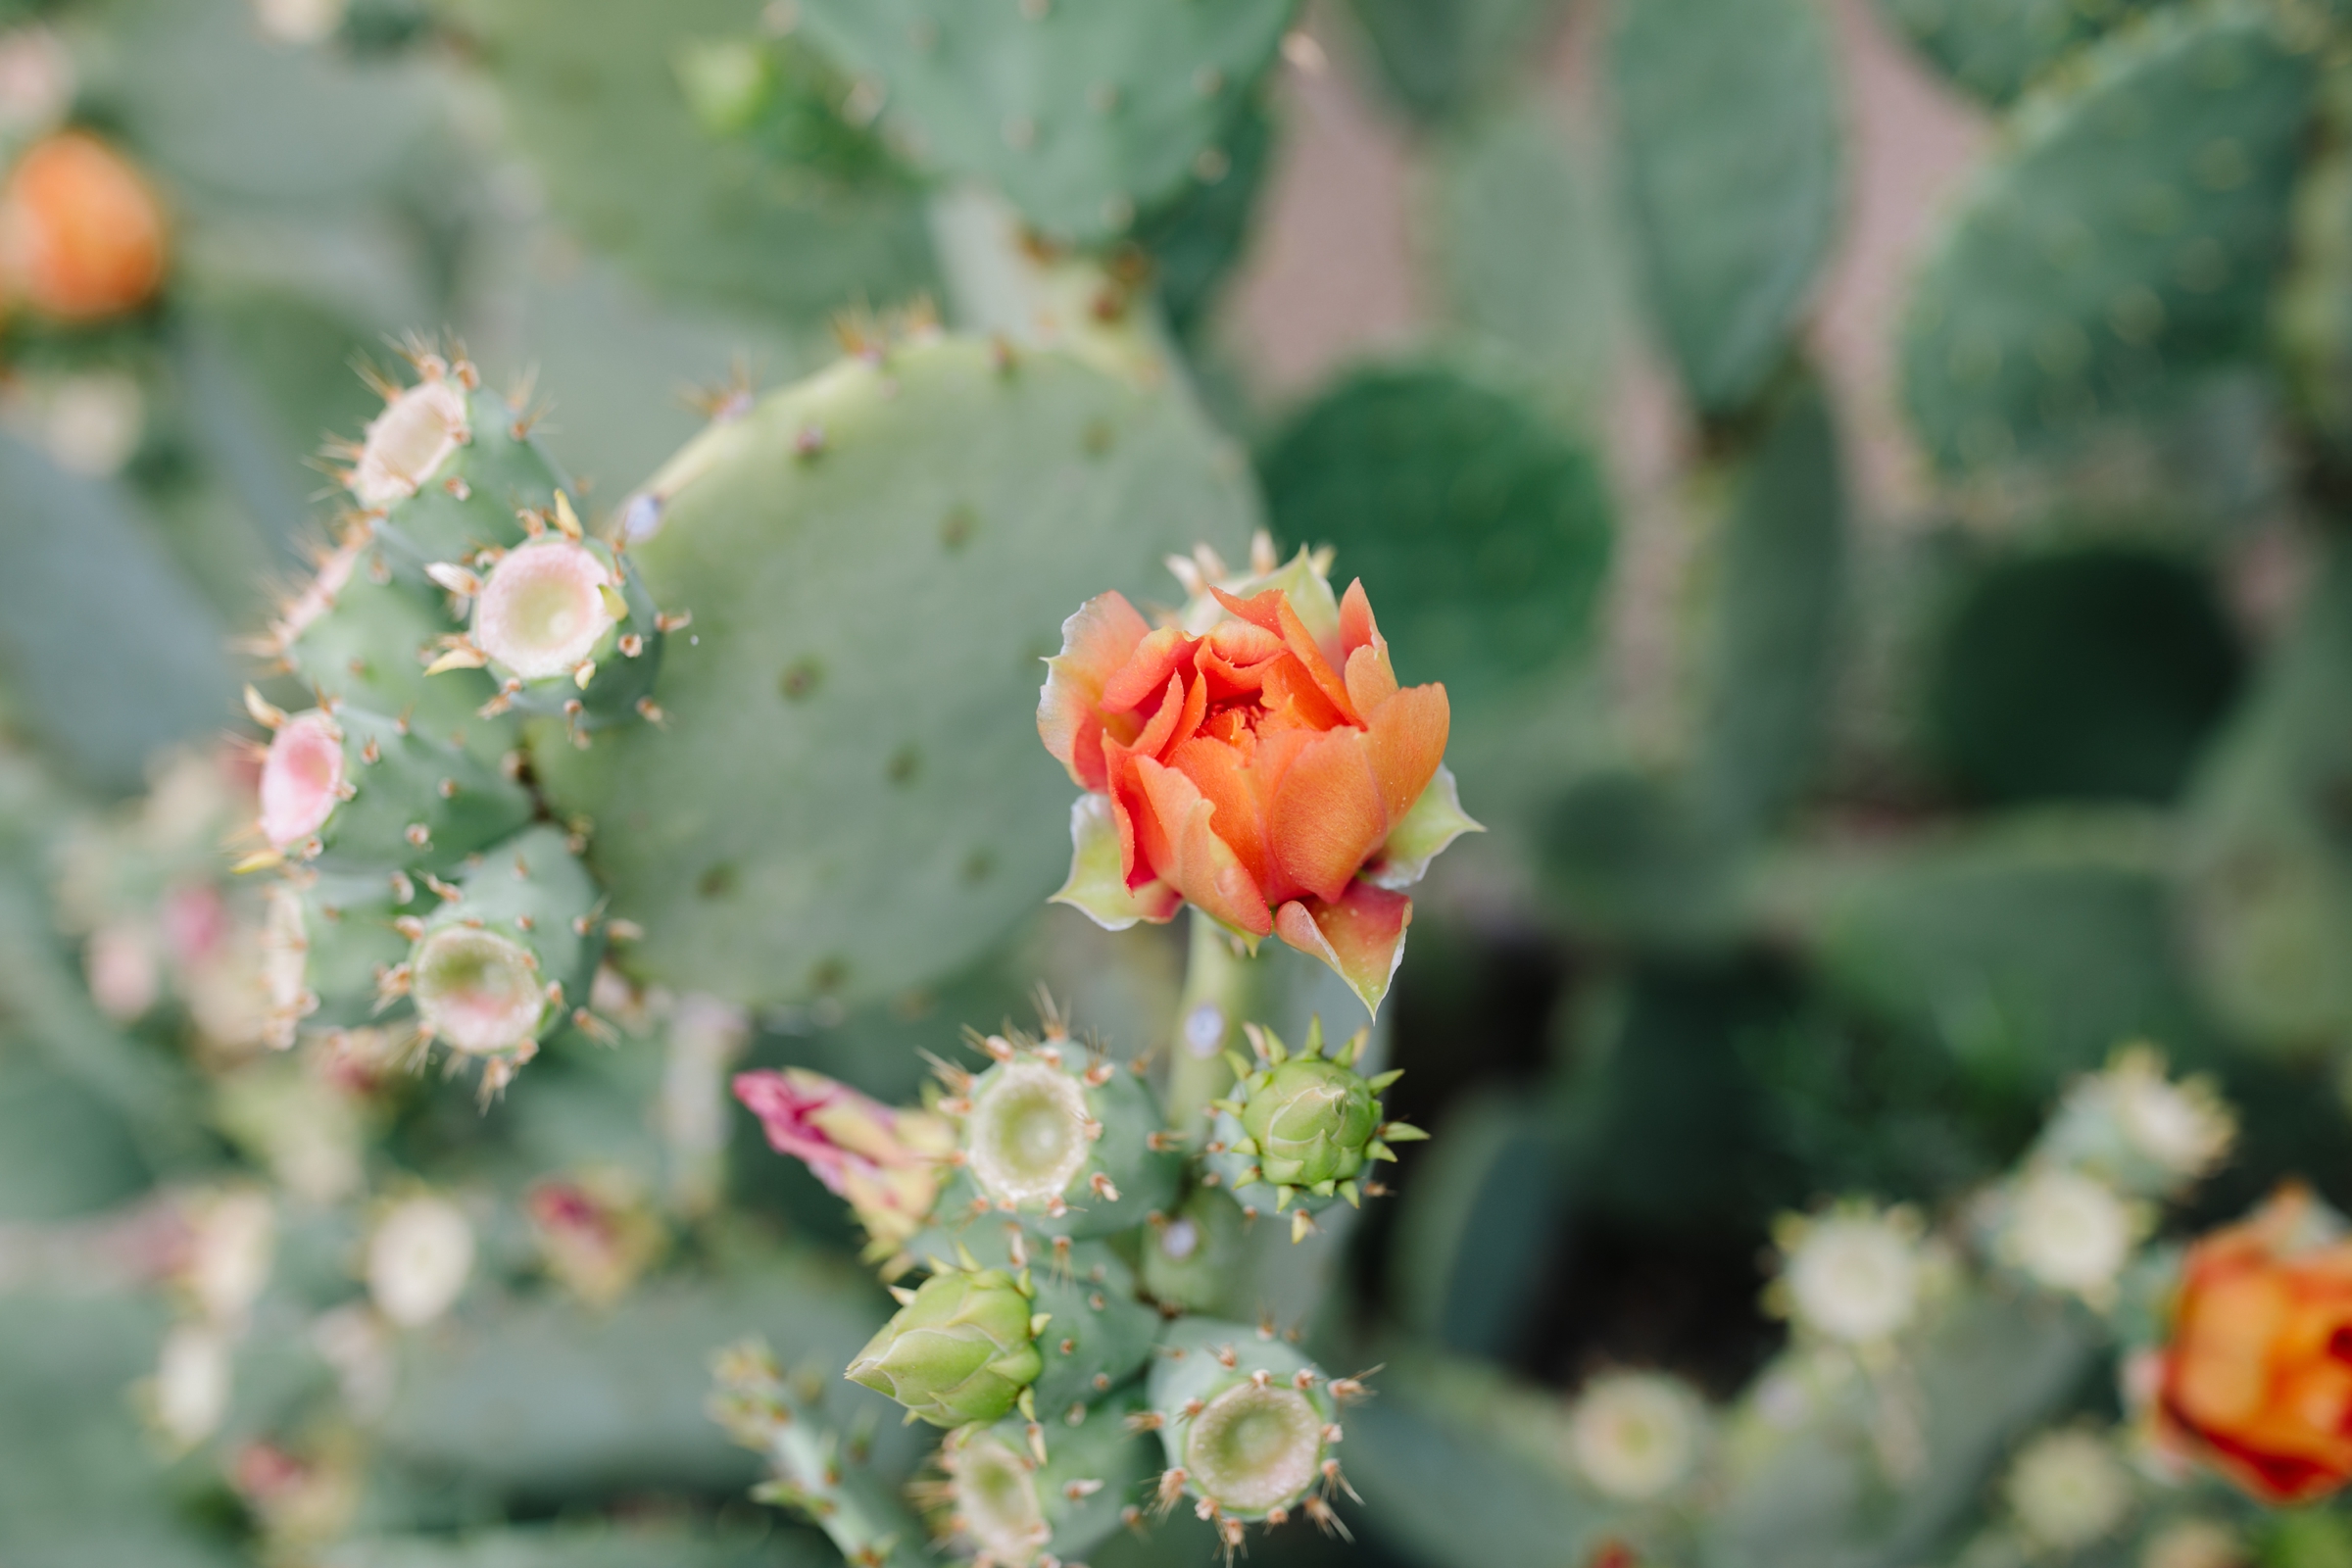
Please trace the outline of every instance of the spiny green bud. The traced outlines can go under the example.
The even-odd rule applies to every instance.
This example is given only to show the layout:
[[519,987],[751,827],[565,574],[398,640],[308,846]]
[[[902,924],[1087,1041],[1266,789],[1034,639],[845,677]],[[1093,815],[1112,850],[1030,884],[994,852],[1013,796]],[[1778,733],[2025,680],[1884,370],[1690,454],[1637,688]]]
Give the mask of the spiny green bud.
[[996,1421],[1015,1407],[1044,1367],[1034,1340],[1047,1321],[1034,1313],[1028,1282],[997,1269],[940,1273],[915,1292],[902,1293],[903,1307],[852,1362],[846,1376],[896,1400],[921,1419],[943,1428]]
[[1312,1230],[1310,1212],[1337,1198],[1357,1205],[1363,1191],[1363,1171],[1375,1159],[1394,1159],[1389,1144],[1427,1136],[1407,1124],[1384,1121],[1378,1094],[1401,1075],[1393,1071],[1368,1080],[1356,1068],[1370,1037],[1364,1030],[1327,1056],[1319,1019],[1312,1021],[1304,1048],[1295,1055],[1269,1030],[1247,1025],[1256,1062],[1232,1055],[1237,1084],[1230,1098],[1216,1102],[1215,1128],[1208,1150],[1211,1167],[1251,1214],[1257,1210],[1257,1189],[1271,1188],[1277,1213],[1298,1202],[1293,1225],[1294,1241]]

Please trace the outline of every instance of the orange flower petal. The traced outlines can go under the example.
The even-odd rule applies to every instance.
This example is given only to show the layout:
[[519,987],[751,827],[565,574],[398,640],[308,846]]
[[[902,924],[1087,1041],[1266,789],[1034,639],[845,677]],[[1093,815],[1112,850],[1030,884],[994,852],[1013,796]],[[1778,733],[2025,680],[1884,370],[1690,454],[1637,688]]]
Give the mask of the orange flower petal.
[[1134,648],[1126,664],[1105,680],[1100,700],[1103,709],[1114,713],[1138,708],[1165,685],[1170,676],[1186,661],[1193,644],[1178,628],[1170,626],[1150,631]]
[[1151,628],[1123,596],[1114,591],[1095,597],[1064,621],[1062,653],[1047,660],[1049,673],[1040,697],[1037,725],[1046,747],[1082,788],[1101,791],[1104,786],[1101,746],[1102,727],[1098,711],[1104,684],[1120,670]]
[[1449,733],[1449,704],[1443,685],[1432,684],[1402,689],[1369,715],[1369,751],[1384,809],[1391,825],[1401,819],[1430,783],[1442,763]]
[[1278,602],[1278,612],[1286,645],[1318,688],[1349,724],[1361,724],[1363,719],[1351,701],[1346,684],[1285,596]]
[[1213,805],[1187,775],[1148,758],[1138,757],[1134,765],[1150,804],[1153,833],[1148,833],[1145,841],[1159,876],[1200,908],[1236,929],[1260,938],[1273,930],[1272,915],[1258,887],[1234,852],[1212,829]]
[[1267,826],[1272,860],[1283,878],[1322,900],[1338,900],[1389,833],[1394,820],[1386,810],[1375,777],[1367,732],[1340,727],[1310,738],[1271,798]]
[[1276,929],[1288,945],[1322,959],[1344,978],[1375,1017],[1400,959],[1412,910],[1409,898],[1357,881],[1350,884],[1339,901],[1295,901],[1283,904],[1276,917]]

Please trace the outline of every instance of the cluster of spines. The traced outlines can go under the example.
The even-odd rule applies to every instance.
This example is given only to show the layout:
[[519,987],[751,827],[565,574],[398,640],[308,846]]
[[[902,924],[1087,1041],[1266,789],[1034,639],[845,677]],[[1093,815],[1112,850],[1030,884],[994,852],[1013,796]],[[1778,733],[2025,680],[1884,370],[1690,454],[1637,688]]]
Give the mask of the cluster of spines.
[[[292,886],[272,904],[280,938],[273,979],[273,1035],[282,1046],[322,1009],[332,1027],[380,1014],[405,999],[416,1006],[416,1042],[484,1058],[486,1094],[502,1087],[550,1031],[566,1024],[603,1036],[585,996],[601,937],[614,933],[579,857],[580,832],[547,826],[528,786],[517,715],[559,718],[576,746],[601,724],[662,717],[651,692],[662,636],[687,618],[659,612],[616,546],[588,535],[563,478],[530,442],[536,416],[523,401],[486,393],[466,357],[413,341],[403,350],[416,376],[409,386],[363,369],[387,405],[360,442],[331,443],[323,456],[352,500],[311,582],[289,599],[253,650],[311,689],[317,708],[291,715],[249,689],[248,712],[273,736],[264,761],[266,846],[240,862],[246,871],[285,866]],[[343,921],[366,927],[361,946],[407,943],[408,954],[375,960],[367,997],[320,997],[315,945]],[[531,861],[524,891],[500,890],[493,915],[476,906],[507,858]],[[428,971],[461,990],[470,977],[508,987],[500,995],[436,995]],[[320,871],[360,877],[361,897],[319,895]],[[530,973],[537,1008],[514,987]]]

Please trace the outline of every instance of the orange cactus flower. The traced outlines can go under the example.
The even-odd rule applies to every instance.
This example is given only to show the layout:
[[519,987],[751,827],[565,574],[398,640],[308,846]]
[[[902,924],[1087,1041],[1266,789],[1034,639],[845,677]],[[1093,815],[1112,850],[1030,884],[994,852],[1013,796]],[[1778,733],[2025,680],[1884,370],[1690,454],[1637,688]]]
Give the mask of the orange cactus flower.
[[154,296],[164,277],[167,248],[164,210],[149,183],[120,153],[87,132],[67,130],[43,138],[23,155],[0,187],[0,301],[18,301],[48,317],[71,322],[92,321],[134,310]]
[[1455,835],[1474,830],[1442,760],[1449,727],[1448,698],[1440,684],[1400,688],[1360,580],[1335,601],[1322,559],[1302,552],[1284,567],[1206,589],[1178,619],[1154,628],[1117,592],[1097,596],[1068,619],[1040,700],[1040,736],[1086,793],[1073,811],[1074,861],[1069,881],[1057,896],[1110,928],[1169,919],[1188,902],[1252,944],[1271,934],[1332,965],[1375,1012],[1400,956],[1411,905],[1402,892]]
[[2154,1418],[2163,1439],[2211,1464],[2253,1495],[2271,1504],[2306,1503],[2352,1481],[2352,1242],[2303,1188],[2289,1186],[2244,1221],[2206,1236],[2191,1248],[2184,1261],[2171,1338],[2161,1354]]

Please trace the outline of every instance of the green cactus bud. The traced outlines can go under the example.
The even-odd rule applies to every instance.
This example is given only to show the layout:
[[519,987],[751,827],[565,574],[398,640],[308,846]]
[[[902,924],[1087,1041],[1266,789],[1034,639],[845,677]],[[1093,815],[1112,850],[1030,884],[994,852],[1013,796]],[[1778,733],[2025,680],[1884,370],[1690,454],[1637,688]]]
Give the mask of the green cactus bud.
[[962,1171],[974,1191],[968,1206],[1013,1213],[1044,1235],[1099,1237],[1131,1228],[1174,1200],[1181,1163],[1155,1097],[1138,1074],[1103,1058],[1090,1058],[1056,1029],[1038,1044],[1016,1034],[980,1040],[996,1064],[977,1077],[952,1068],[947,1074],[952,1096],[939,1107],[958,1120]]
[[1269,1192],[1276,1213],[1298,1205],[1293,1220],[1294,1241],[1312,1230],[1311,1212],[1338,1199],[1359,1205],[1366,1167],[1374,1160],[1395,1158],[1390,1144],[1426,1137],[1417,1127],[1384,1120],[1378,1094],[1400,1075],[1394,1072],[1368,1079],[1355,1070],[1370,1037],[1363,1030],[1327,1056],[1319,1019],[1313,1020],[1303,1049],[1294,1055],[1269,1030],[1248,1026],[1256,1063],[1232,1056],[1238,1082],[1230,1098],[1218,1102],[1208,1156],[1209,1169],[1231,1188],[1247,1215],[1257,1213]]
[[1164,1507],[1186,1494],[1198,1499],[1229,1548],[1240,1547],[1244,1521],[1283,1524],[1297,1508],[1327,1529],[1335,1521],[1327,1498],[1332,1490],[1346,1486],[1331,1448],[1342,1437],[1335,1417],[1339,1404],[1362,1392],[1353,1379],[1335,1380],[1269,1331],[1202,1318],[1186,1318],[1168,1328],[1148,1386],[1149,1408],[1135,1424],[1159,1432],[1167,1463],[1157,1493]]
[[924,1421],[944,1428],[996,1421],[1020,1403],[1045,1365],[1034,1341],[1045,1320],[1035,1315],[1028,1283],[999,1269],[940,1273],[915,1292],[903,1294],[904,1306],[852,1362],[846,1376],[894,1399]]
[[1128,1423],[1143,1402],[1132,1396],[1073,1432],[1052,1432],[1042,1463],[1031,1446],[1025,1423],[1010,1421],[952,1433],[937,1457],[945,1479],[917,1490],[936,1534],[975,1559],[1019,1568],[1050,1558],[1066,1561],[1111,1536],[1152,1465],[1151,1442]]
[[535,1054],[536,1042],[565,1022],[592,1024],[585,1005],[604,935],[597,925],[598,890],[561,830],[544,825],[528,829],[488,854],[454,886],[432,884],[442,903],[428,916],[401,924],[414,943],[407,961],[386,975],[380,989],[387,999],[406,993],[415,1003],[420,1034],[466,1055],[486,1058],[484,1093],[496,1092]]
[[360,868],[443,869],[520,827],[532,814],[532,802],[524,787],[472,756],[416,734],[407,722],[341,704],[289,716],[276,713],[249,691],[249,705],[275,724],[262,771],[260,830],[274,852],[294,860]]

